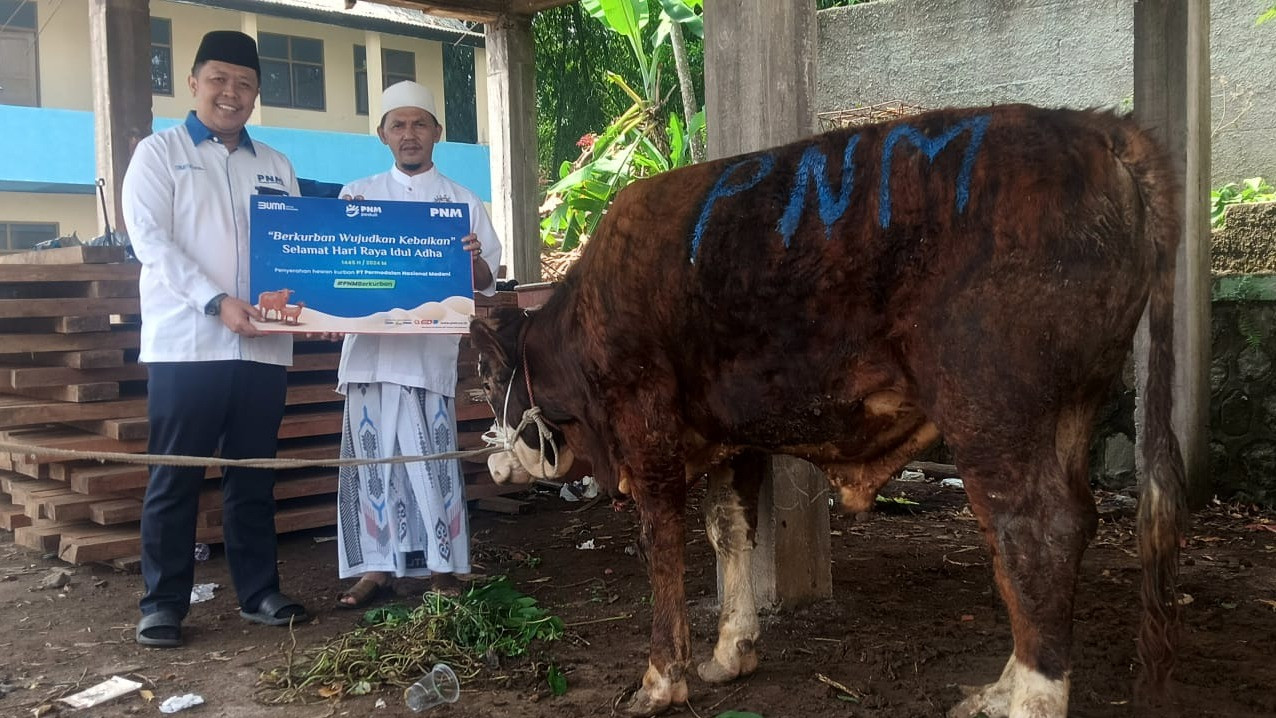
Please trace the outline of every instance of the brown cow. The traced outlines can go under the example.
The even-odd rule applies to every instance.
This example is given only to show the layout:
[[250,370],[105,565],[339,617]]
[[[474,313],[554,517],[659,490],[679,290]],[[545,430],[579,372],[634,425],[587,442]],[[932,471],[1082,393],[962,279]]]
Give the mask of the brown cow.
[[283,323],[287,325],[298,325],[300,316],[305,306],[305,302],[299,302],[294,305],[285,305],[281,311],[281,318]]
[[749,575],[761,452],[791,453],[823,467],[848,511],[865,510],[888,478],[941,435],[951,448],[993,557],[996,584],[1009,612],[1015,647],[1001,678],[959,703],[951,717],[1063,718],[1067,712],[1074,589],[1081,557],[1097,525],[1086,469],[1092,419],[1122,367],[1145,305],[1150,323],[1144,454],[1147,477],[1139,512],[1146,612],[1139,640],[1149,697],[1162,696],[1171,664],[1178,539],[1183,529],[1183,465],[1170,425],[1173,268],[1178,233],[1177,184],[1164,153],[1129,120],[1103,113],[1006,106],[942,111],[824,135],[780,148],[692,166],[633,184],[619,195],[576,265],[538,312],[507,312],[471,326],[485,386],[511,441],[490,462],[495,475],[562,475],[571,456],[542,446],[539,434],[589,457],[601,484],[634,497],[654,594],[650,664],[627,710],[647,716],[686,700],[690,647],[683,588],[687,483],[707,473],[706,524],[725,576],[718,641],[698,673],[706,682],[724,682],[756,670],[759,629]]
[[275,311],[277,319],[282,319],[283,311],[287,305],[290,297],[293,293],[293,290],[284,288],[279,290],[263,292],[259,293],[258,310],[261,312],[263,321],[270,321],[270,311]]

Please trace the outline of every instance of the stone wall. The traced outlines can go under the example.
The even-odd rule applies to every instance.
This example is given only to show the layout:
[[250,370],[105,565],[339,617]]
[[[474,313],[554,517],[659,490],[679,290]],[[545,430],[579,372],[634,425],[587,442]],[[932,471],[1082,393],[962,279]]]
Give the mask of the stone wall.
[[1276,202],[1237,204],[1228,206],[1225,211],[1224,227],[1213,233],[1211,255],[1212,271],[1216,275],[1276,273]]
[[[1130,0],[925,0],[878,0],[869,3],[820,11],[817,110],[826,113],[896,100],[924,107],[1022,102],[1048,106],[1132,108],[1133,4]],[[1272,58],[1276,57],[1276,22],[1255,26],[1254,21],[1269,4],[1269,0],[1212,0],[1211,6],[1212,187],[1256,175],[1276,178],[1276,83],[1271,81]]]
[[[1225,227],[1212,233],[1212,260],[1211,349],[1210,464],[1215,493],[1224,499],[1239,498],[1276,506],[1276,251],[1276,203],[1233,205],[1227,208]],[[1093,482],[1110,489],[1123,489],[1135,483],[1133,410],[1135,399],[1135,384],[1131,364],[1099,416],[1096,436],[1091,451],[1091,469]]]
[[1276,274],[1223,277],[1215,279],[1212,324],[1213,355],[1210,372],[1211,394],[1211,436],[1210,451],[1211,473],[1219,496],[1240,498],[1272,505],[1276,502],[1276,353]]

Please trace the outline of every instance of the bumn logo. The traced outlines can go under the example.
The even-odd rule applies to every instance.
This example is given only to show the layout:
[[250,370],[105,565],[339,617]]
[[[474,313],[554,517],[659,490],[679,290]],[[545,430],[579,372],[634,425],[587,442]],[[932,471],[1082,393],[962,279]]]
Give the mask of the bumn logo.
[[289,209],[288,205],[284,202],[280,201],[261,201],[259,200],[256,207],[260,210],[285,210]]

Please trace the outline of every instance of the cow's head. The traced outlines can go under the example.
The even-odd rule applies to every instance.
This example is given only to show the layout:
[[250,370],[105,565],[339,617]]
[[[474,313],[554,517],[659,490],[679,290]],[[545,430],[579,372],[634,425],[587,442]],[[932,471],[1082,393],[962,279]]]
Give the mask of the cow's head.
[[[519,309],[503,308],[490,319],[474,319],[471,324],[470,339],[479,356],[478,371],[488,402],[496,417],[496,431],[499,437],[509,438],[509,450],[500,451],[488,457],[489,470],[496,483],[529,483],[535,479],[555,479],[564,476],[572,465],[574,458],[559,424],[544,414],[544,408],[533,403],[546,395],[537,389],[548,385],[539,382],[536,374],[528,375],[537,365],[526,360],[526,331],[532,320],[532,313]],[[533,352],[554,352],[554,347],[533,347]],[[542,373],[539,379],[549,381],[553,378]]]

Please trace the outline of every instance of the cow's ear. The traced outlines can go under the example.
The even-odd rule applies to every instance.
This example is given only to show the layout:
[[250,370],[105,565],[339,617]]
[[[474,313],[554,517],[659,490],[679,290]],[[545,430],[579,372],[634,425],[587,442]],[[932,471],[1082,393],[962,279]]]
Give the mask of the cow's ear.
[[505,374],[510,364],[510,353],[502,340],[502,329],[499,318],[475,318],[471,321],[470,330],[470,338],[471,344],[481,357],[483,362],[489,365],[493,374],[499,376]]
[[500,336],[493,320],[479,318],[470,319],[470,343],[484,360],[491,363],[495,367],[509,366],[509,357],[505,356],[505,351],[500,345]]

